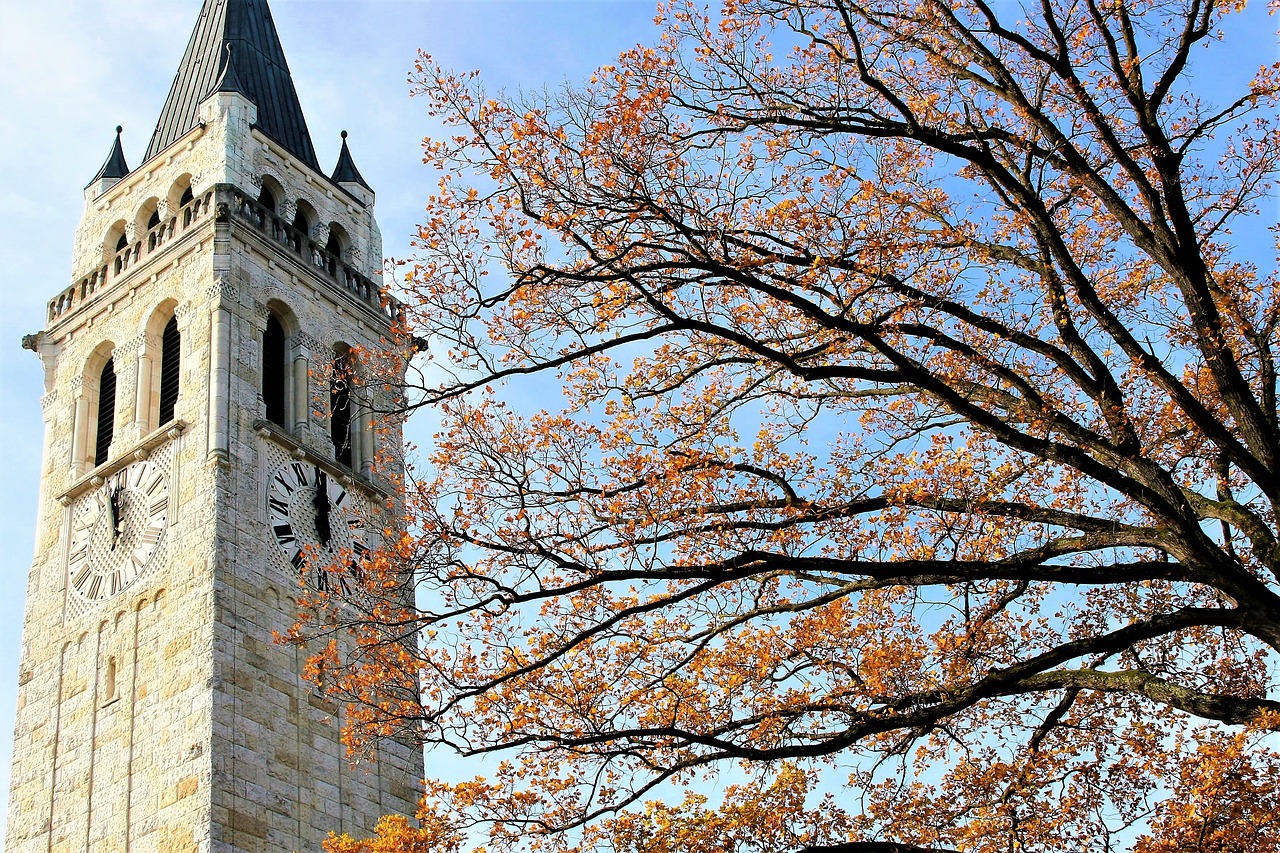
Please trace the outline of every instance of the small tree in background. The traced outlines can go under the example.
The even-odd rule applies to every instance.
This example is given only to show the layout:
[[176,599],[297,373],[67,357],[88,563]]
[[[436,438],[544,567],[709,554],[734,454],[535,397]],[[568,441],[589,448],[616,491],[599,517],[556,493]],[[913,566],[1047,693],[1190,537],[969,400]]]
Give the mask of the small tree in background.
[[[326,687],[349,702],[353,743],[391,735],[505,760],[486,780],[429,786],[420,828],[389,820],[374,840],[332,839],[333,853],[456,849],[670,851],[1263,851],[1280,849],[1280,756],[1266,745],[1280,725],[1275,666],[1280,645],[1280,441],[1275,280],[1230,241],[1231,228],[1256,228],[1280,159],[1275,66],[1238,92],[1199,96],[1194,86],[1237,58],[1216,31],[1229,9],[1208,0],[987,2],[729,0],[715,15],[678,2],[661,10],[662,39],[560,94],[489,99],[474,77],[456,78],[422,58],[416,86],[458,134],[426,145],[447,176],[430,202],[407,280],[410,333],[427,339],[450,378],[422,390],[442,421],[425,478],[405,490],[408,530],[369,561],[360,589],[330,600],[323,627],[351,630],[358,653],[321,655]],[[700,781],[723,769],[740,782],[711,803]]]

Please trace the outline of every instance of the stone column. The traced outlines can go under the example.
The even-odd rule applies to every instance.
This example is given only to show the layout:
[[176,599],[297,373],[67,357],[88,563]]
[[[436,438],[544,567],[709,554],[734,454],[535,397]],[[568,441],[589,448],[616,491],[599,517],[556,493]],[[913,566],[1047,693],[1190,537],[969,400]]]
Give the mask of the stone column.
[[134,425],[139,438],[146,435],[155,425],[151,423],[150,417],[151,413],[152,376],[152,358],[153,344],[149,337],[144,336],[140,343],[136,363],[136,392],[134,412]]
[[226,462],[229,458],[228,400],[230,375],[231,320],[229,310],[219,303],[212,315],[210,356],[209,441],[208,458]]
[[71,479],[76,480],[86,472],[87,446],[90,400],[82,377],[76,377],[72,384],[72,391],[75,400],[72,438]]

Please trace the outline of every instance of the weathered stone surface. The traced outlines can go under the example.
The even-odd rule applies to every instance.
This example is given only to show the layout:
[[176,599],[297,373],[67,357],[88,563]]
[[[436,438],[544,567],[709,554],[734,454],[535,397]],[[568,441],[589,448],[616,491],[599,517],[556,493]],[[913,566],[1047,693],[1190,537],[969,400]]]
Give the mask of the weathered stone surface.
[[[381,812],[412,811],[423,762],[412,746],[385,745],[377,772],[348,765],[339,737],[339,708],[300,679],[302,656],[270,639],[293,622],[298,577],[269,529],[266,504],[268,478],[301,447],[335,470],[322,371],[341,346],[376,346],[387,330],[387,316],[243,213],[217,211],[238,192],[252,200],[265,181],[291,211],[304,201],[320,228],[339,226],[349,239],[346,258],[380,259],[381,243],[372,211],[252,128],[254,106],[238,95],[217,95],[204,106],[206,124],[113,186],[88,198],[75,243],[75,284],[105,271],[98,282],[75,296],[34,342],[46,367],[44,472],[38,514],[38,552],[29,574],[6,848],[11,853],[271,851],[315,850],[327,831],[366,831]],[[67,580],[73,526],[102,489],[91,478],[133,460],[135,450],[167,476],[167,520],[161,540],[137,577],[115,596],[89,602]],[[269,310],[286,319],[292,355],[302,360],[302,386],[290,389],[297,419],[283,437],[261,433],[262,336]],[[174,315],[181,335],[180,388],[174,416],[185,428],[173,436],[159,428],[159,334]],[[89,432],[96,414],[98,374],[110,356],[118,379],[113,438],[106,467],[94,470]],[[116,242],[123,233],[145,248],[116,274]],[[152,248],[146,220],[159,206],[174,227]],[[371,501],[387,481],[364,482],[355,471],[347,491]],[[178,203],[189,186],[197,204],[184,208]]]

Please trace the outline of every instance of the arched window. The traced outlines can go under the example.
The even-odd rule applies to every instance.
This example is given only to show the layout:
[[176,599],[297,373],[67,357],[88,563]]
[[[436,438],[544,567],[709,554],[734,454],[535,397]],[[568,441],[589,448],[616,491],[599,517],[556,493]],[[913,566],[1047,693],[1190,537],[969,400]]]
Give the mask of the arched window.
[[109,704],[117,699],[117,666],[115,657],[110,657],[107,662],[102,704]]
[[176,316],[170,318],[163,331],[161,350],[159,410],[158,425],[163,425],[174,420],[174,411],[179,392],[181,345],[181,336],[178,328]]
[[292,226],[293,231],[290,235],[290,244],[294,250],[300,252],[309,239],[311,230],[316,220],[315,212],[305,200],[298,200]]
[[331,231],[328,238],[325,249],[336,258],[340,258],[343,251],[343,245],[340,235],[335,231]]
[[179,205],[181,208],[194,200],[193,192],[189,184],[183,191],[180,197]]
[[158,209],[151,213],[146,226],[148,230],[149,230],[159,225],[161,221]]
[[308,205],[304,202],[299,202],[297,207],[292,225],[296,229],[306,235],[309,233],[313,225],[313,217],[308,210]]
[[258,203],[274,214],[277,206],[277,200],[274,193],[268,187],[264,185],[261,190]]
[[335,460],[351,468],[353,464],[352,440],[351,369],[349,354],[343,353],[336,357],[333,363],[330,400],[331,422],[331,435],[335,450]]
[[115,246],[115,251],[119,252],[127,248],[129,244],[127,234],[121,234]]
[[116,374],[114,369],[113,358],[109,358],[103,367],[99,378],[98,405],[94,459],[94,467],[104,464],[107,460],[109,451],[114,435],[115,406],[116,398]]
[[263,335],[262,358],[262,394],[265,405],[267,420],[284,427],[290,427],[287,417],[286,392],[287,380],[287,340],[285,330],[275,314],[269,314]]

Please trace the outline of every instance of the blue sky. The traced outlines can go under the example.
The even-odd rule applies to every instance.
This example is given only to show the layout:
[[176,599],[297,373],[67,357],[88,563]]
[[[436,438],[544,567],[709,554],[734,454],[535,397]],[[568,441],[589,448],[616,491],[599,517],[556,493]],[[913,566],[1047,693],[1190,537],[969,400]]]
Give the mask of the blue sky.
[[[45,302],[70,282],[73,236],[83,207],[83,188],[107,156],[117,123],[123,126],[128,163],[138,166],[201,5],[200,0],[45,0],[5,0],[0,6],[0,274],[7,303],[0,316],[0,445],[9,449],[0,468],[0,772],[0,824],[6,814],[17,666],[26,578],[31,559],[43,428],[38,400],[43,392],[39,359],[19,346],[21,336],[43,328]],[[406,77],[419,48],[456,70],[482,69],[490,90],[541,87],[583,77],[630,45],[654,40],[654,0],[271,0],[271,6],[322,166],[336,163],[341,131],[345,129],[359,170],[378,194],[376,210],[388,255],[405,257],[410,234],[437,176],[421,164],[420,139],[437,128],[426,115],[426,104],[408,99]]]

